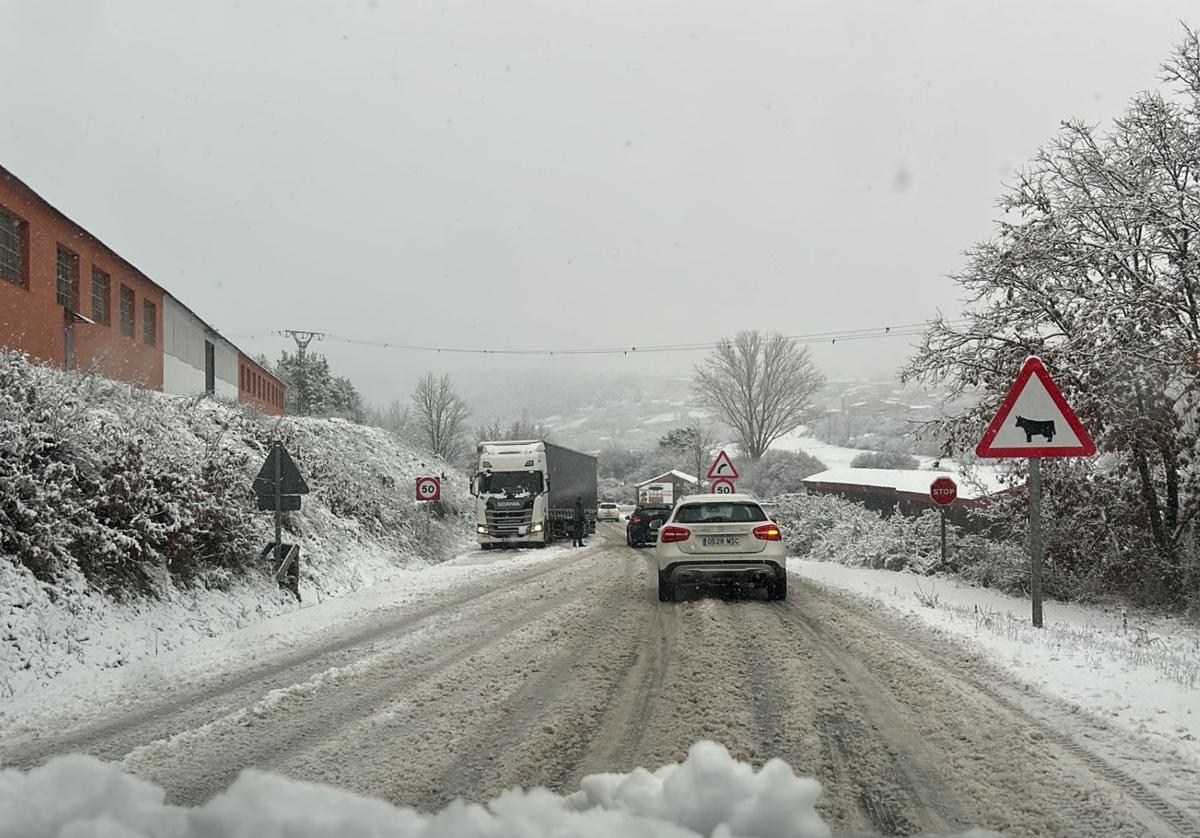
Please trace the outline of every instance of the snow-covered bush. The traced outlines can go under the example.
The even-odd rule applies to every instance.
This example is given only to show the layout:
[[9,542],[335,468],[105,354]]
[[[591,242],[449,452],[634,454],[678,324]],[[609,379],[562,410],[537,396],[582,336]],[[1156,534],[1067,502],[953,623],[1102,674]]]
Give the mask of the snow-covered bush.
[[846,565],[898,571],[905,570],[924,574],[955,573],[975,583],[1013,593],[1021,593],[1026,585],[1025,556],[1020,544],[965,531],[949,522],[947,526],[947,561],[941,562],[940,513],[931,509],[916,517],[896,515],[887,518],[852,501],[830,495],[793,494],[782,497],[772,508],[772,514],[783,530],[789,554],[816,560],[831,561]]
[[826,466],[818,459],[802,451],[791,451],[773,450],[765,453],[759,460],[745,463],[740,481],[740,489],[750,492],[761,498],[770,498],[785,494],[804,491],[804,478],[825,470]]
[[382,431],[339,420],[273,418],[246,407],[207,399],[169,397],[120,384],[89,374],[67,373],[32,364],[18,352],[0,351],[0,557],[29,570],[42,582],[54,586],[82,575],[91,585],[116,598],[157,593],[163,581],[221,587],[234,575],[258,566],[258,549],[269,537],[270,515],[257,511],[250,486],[273,438],[283,439],[313,488],[302,512],[288,514],[288,528],[313,560],[305,564],[315,578],[332,557],[366,540],[401,559],[418,552],[430,559],[445,557],[449,546],[462,538],[458,514],[464,500],[465,480],[450,479],[442,518],[424,516],[410,488],[418,472],[453,473],[448,465],[418,452]]
[[851,463],[852,468],[876,469],[914,470],[919,468],[920,464],[916,457],[907,453],[895,451],[865,451],[855,457]]

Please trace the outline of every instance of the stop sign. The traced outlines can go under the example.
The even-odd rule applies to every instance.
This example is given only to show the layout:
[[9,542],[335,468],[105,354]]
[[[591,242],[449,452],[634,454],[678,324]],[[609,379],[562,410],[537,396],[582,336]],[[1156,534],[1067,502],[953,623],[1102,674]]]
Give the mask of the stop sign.
[[930,486],[930,495],[935,504],[942,506],[947,506],[953,503],[957,497],[957,485],[950,477],[942,476],[934,480]]

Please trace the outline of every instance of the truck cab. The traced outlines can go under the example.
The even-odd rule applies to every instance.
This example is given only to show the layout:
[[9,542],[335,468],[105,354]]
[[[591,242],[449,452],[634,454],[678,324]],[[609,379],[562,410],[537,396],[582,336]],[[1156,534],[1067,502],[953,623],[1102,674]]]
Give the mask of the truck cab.
[[478,468],[472,483],[472,493],[475,497],[475,514],[477,536],[483,549],[509,545],[543,545],[547,543],[548,510],[546,456],[544,443],[538,441],[480,442]]
[[508,441],[480,442],[478,446],[478,466],[471,486],[475,501],[476,534],[483,549],[507,546],[543,546],[559,538],[569,538],[574,524],[576,503],[582,504],[588,531],[594,532],[597,508],[597,466],[595,457],[544,441],[515,440]]

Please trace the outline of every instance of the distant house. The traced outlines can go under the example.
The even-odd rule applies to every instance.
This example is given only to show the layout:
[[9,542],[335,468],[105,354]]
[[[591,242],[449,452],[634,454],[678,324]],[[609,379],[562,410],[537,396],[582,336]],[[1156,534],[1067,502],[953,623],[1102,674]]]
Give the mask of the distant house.
[[636,484],[637,500],[638,504],[661,504],[672,505],[681,497],[695,492],[699,486],[699,482],[696,477],[677,470],[673,470]]
[[958,498],[948,509],[950,520],[960,524],[965,523],[970,511],[980,506],[988,498],[1006,491],[1007,487],[999,475],[993,472],[984,472],[968,480],[959,474],[942,470],[902,470],[838,467],[812,475],[803,480],[807,494],[830,494],[852,500],[887,517],[896,512],[908,516],[915,516],[927,509],[936,507],[929,494],[930,485],[937,477],[948,476],[956,481]]

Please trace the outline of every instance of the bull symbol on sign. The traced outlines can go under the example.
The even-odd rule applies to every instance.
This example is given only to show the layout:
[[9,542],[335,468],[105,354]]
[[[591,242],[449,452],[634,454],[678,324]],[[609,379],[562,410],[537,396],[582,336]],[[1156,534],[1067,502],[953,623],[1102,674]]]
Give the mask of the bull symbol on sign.
[[1030,420],[1018,415],[1015,425],[1023,430],[1025,434],[1027,443],[1031,443],[1034,435],[1040,435],[1044,437],[1047,443],[1052,442],[1054,436],[1056,432],[1054,420]]

